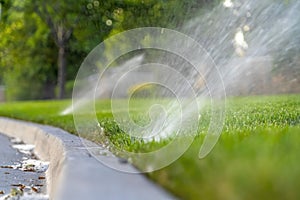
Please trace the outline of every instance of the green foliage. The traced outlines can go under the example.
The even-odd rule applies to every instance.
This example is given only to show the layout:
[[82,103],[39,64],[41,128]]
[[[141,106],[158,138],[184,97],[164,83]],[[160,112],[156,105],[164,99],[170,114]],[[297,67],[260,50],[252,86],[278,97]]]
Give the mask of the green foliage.
[[[110,37],[121,32],[136,28],[145,27],[160,27],[174,29],[180,29],[185,21],[197,15],[201,14],[202,8],[214,5],[215,1],[195,0],[174,0],[170,1],[160,0],[149,0],[145,1],[133,0],[122,1],[116,0],[114,1],[100,2],[100,6],[96,6],[91,0],[87,6],[91,21],[97,27],[105,27],[100,30],[109,32],[104,38]],[[118,49],[125,49],[132,38],[118,37],[110,40],[110,43],[105,44],[105,48],[104,57],[109,60],[115,57],[115,52],[111,50],[115,48],[117,45]],[[147,41],[147,36],[138,42],[144,45]],[[103,9],[107,10],[102,15]],[[145,55],[149,57],[154,55]]]
[[[49,27],[46,20],[40,16],[37,7],[37,3],[40,8],[46,6],[47,11],[55,16],[56,24],[61,22],[58,20],[63,20],[71,18],[75,19],[74,12],[70,13],[70,9],[75,9],[75,5],[70,2],[63,1],[65,4],[64,11],[60,15],[53,9],[58,9],[55,6],[51,7],[50,3],[47,4],[39,2],[23,1],[15,1],[8,6],[5,6],[3,17],[0,26],[0,35],[1,39],[0,44],[0,76],[7,89],[7,100],[16,100],[54,98],[57,75],[57,56],[58,48],[56,44],[57,40],[53,36],[52,31]],[[67,68],[68,79],[74,79],[82,59],[86,54],[82,50],[69,48],[67,49],[73,53],[67,59],[72,67]],[[53,5],[58,2],[52,1]],[[77,41],[72,38],[72,41]],[[66,26],[70,26],[68,23]]]
[[[31,0],[27,1],[18,0],[14,1],[2,0],[2,18],[0,22],[0,83],[2,82],[6,85],[8,94],[8,100],[30,99],[53,98],[55,85],[59,83],[58,75],[58,49],[63,46],[66,50],[67,54],[66,81],[72,81],[75,77],[76,73],[81,63],[87,54],[97,45],[106,38],[122,31],[138,27],[153,26],[157,26],[171,28],[177,28],[181,26],[184,21],[198,14],[203,7],[209,5],[213,5],[212,1],[200,0],[177,0],[167,1],[161,0],[157,1],[151,0],[142,1],[130,0],[122,1],[118,0],[108,1],[86,0],[80,0],[75,3],[71,0],[60,1],[56,0],[50,1],[35,1]],[[112,46],[107,45],[104,53],[108,58],[112,56],[111,51]],[[127,42],[118,41],[109,45],[117,45],[121,48]],[[21,78],[23,84],[17,84]]]
[[15,1],[9,9],[16,10],[6,17],[6,22],[1,24],[0,38],[1,36],[0,46],[2,47],[0,52],[1,56],[1,60],[0,65],[2,69],[3,79],[7,89],[7,100],[13,100],[42,98],[47,95],[43,95],[45,89],[44,87],[52,84],[55,75],[51,68],[53,64],[53,58],[55,58],[55,53],[48,48],[53,46],[47,28],[42,22],[36,14],[18,10],[24,9],[23,1]]

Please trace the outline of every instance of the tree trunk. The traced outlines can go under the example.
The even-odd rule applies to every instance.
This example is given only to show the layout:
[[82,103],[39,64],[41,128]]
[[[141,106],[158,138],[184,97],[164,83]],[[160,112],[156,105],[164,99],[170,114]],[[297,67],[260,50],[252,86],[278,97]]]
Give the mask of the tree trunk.
[[65,45],[61,45],[59,46],[58,61],[58,81],[57,79],[58,87],[58,99],[60,99],[64,98],[65,92],[66,73],[67,62],[66,57],[66,50]]

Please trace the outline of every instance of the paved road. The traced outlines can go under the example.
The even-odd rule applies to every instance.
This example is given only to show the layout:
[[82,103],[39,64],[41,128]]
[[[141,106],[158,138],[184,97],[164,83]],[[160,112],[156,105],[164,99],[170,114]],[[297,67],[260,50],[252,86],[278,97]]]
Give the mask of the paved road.
[[[24,157],[29,158],[29,156],[25,154],[21,153],[17,150],[11,147],[12,144],[9,138],[1,134],[0,135],[0,192],[2,191],[6,194],[10,193],[11,188],[18,188],[18,184],[25,185],[23,186],[33,187],[41,185],[45,185],[45,180],[39,180],[39,177],[42,177],[46,175],[44,173],[30,172],[25,172],[18,169],[13,169],[8,167],[20,163],[23,159]],[[45,187],[42,187],[41,190],[45,190]],[[2,196],[4,196],[0,194],[0,198]]]
[[[99,196],[105,199],[156,199],[165,200],[175,199],[174,197],[156,185],[141,174],[135,174],[123,173],[114,169],[120,169],[124,171],[137,172],[139,171],[128,163],[120,162],[119,158],[112,156],[105,156],[100,154],[104,149],[99,148],[97,144],[83,140],[60,129],[54,127],[46,126],[15,120],[0,117],[0,129],[11,135],[16,135],[27,142],[36,144],[36,151],[39,152],[43,159],[49,159],[50,164],[47,172],[50,179],[47,191],[52,199],[58,199],[65,200],[69,199],[76,200],[89,199],[98,200]],[[92,150],[96,150],[98,154],[97,159],[90,154],[90,150],[87,150],[87,143]],[[106,164],[113,167],[107,167]]]

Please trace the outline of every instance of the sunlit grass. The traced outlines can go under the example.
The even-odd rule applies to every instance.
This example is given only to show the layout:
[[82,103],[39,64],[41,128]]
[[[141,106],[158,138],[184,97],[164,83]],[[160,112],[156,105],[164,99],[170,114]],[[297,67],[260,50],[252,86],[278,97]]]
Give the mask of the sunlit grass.
[[[226,112],[226,118],[221,137],[214,149],[208,156],[200,160],[198,158],[199,149],[209,122],[209,110],[204,110],[198,136],[187,152],[177,161],[165,168],[147,175],[181,198],[186,199],[300,199],[300,169],[300,95],[285,95],[280,96],[237,97],[227,99]],[[0,115],[57,126],[76,134],[72,115],[59,116],[59,113],[70,104],[70,101],[35,101],[33,102],[25,102],[0,104]],[[146,144],[140,141],[133,141],[120,130],[114,120],[110,108],[110,101],[105,100],[97,102],[97,116],[101,125],[105,128],[106,136],[118,147],[134,151],[149,151],[162,145],[154,142]],[[141,100],[135,110],[144,109],[149,102]]]

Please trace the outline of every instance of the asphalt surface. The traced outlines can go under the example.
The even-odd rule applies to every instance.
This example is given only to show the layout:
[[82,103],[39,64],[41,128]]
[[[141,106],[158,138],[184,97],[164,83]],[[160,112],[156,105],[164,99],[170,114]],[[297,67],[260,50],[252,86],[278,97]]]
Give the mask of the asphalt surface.
[[13,144],[9,138],[0,133],[0,193],[5,193],[0,195],[0,199],[2,195],[9,194],[12,188],[20,188],[20,186],[34,187],[39,189],[39,192],[44,192],[46,183],[44,179],[40,178],[45,177],[45,173],[31,172],[25,172],[18,169],[13,169],[12,167],[17,164],[20,164],[22,160],[31,158],[30,156],[22,153],[12,147]]
[[[35,152],[41,159],[50,163],[47,172],[47,193],[50,199],[61,200],[78,200],[87,199],[91,200],[106,199],[113,199],[150,200],[155,199],[164,200],[177,199],[154,183],[150,181],[134,167],[129,163],[120,162],[118,157],[108,154],[102,155],[102,151],[108,152],[98,145],[78,137],[58,128],[0,117],[0,131],[11,137],[16,137],[24,141],[27,145],[31,144],[35,144]],[[11,178],[15,183],[30,179],[23,176],[28,176],[28,173],[18,175],[14,174]],[[6,162],[11,163],[18,162],[20,156],[13,160],[10,156],[5,156],[9,158]],[[10,147],[9,140],[6,139],[6,149]],[[98,152],[97,156],[91,156],[91,151]],[[31,180],[36,181],[36,176]],[[23,183],[27,185],[33,182]],[[10,185],[10,183],[5,183],[4,185]],[[15,173],[12,169],[10,173]],[[14,180],[15,176],[19,180]],[[17,151],[10,149],[15,153]]]

